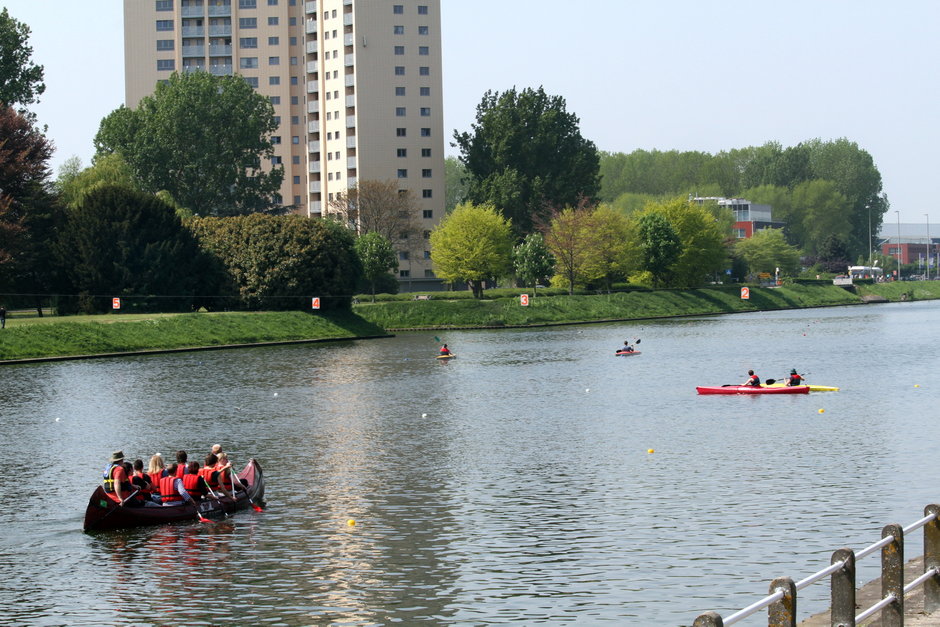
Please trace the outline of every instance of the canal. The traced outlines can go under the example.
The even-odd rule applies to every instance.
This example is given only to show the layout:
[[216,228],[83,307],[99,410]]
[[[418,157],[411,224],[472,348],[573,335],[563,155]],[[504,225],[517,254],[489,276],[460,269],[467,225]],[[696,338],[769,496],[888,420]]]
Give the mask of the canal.
[[[690,625],[697,614],[712,609],[726,616],[764,596],[774,576],[802,578],[827,566],[833,549],[873,544],[885,523],[918,520],[925,504],[940,501],[936,462],[940,428],[940,301],[522,330],[403,333],[392,339],[15,366],[0,368],[0,522],[0,624],[63,625],[211,625],[560,624]],[[252,456],[265,467],[267,508],[208,525],[198,523],[94,534],[81,532],[84,509],[111,451],[121,449],[132,459],[184,449],[198,459],[215,443],[221,443],[240,467]],[[750,367],[763,378],[782,378],[795,367],[815,384],[840,386],[839,392],[767,397],[697,396],[695,386],[743,382]],[[828,606],[825,581],[800,593],[801,618]],[[878,576],[877,556],[858,562],[861,583]],[[640,338],[639,357],[614,357],[625,339]],[[448,342],[458,359],[440,364],[435,334]],[[907,556],[921,553],[920,541],[910,539]]]

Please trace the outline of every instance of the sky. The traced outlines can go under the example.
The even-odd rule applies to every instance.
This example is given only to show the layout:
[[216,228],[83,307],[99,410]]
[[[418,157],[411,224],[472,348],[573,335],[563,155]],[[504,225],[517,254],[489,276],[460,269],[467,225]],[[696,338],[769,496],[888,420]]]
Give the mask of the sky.
[[[579,117],[581,134],[603,151],[628,153],[638,149],[718,152],[776,141],[786,148],[810,139],[848,139],[873,156],[891,206],[884,223],[936,223],[940,233],[940,207],[933,209],[933,180],[940,166],[940,83],[936,70],[940,57],[940,3],[935,0],[787,0],[781,3],[746,0],[482,0],[441,0],[446,154],[458,155],[450,144],[454,131],[470,131],[484,92],[543,87],[548,94],[565,98],[567,111]],[[123,3],[119,0],[0,0],[14,18],[30,26],[34,61],[45,68],[46,91],[33,109],[57,148],[51,164],[54,171],[69,157],[78,156],[87,167],[93,154],[92,141],[101,120],[124,102],[123,37]]]

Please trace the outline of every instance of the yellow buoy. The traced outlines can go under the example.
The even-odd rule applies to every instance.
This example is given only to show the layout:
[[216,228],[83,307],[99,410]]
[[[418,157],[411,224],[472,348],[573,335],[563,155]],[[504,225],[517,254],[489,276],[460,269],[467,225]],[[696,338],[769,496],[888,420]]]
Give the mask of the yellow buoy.
[[654,449],[651,448],[646,451],[650,454],[654,453],[655,452]]
[[356,522],[354,519],[348,519],[347,524],[349,526],[355,526]]
[[919,388],[919,384],[915,384],[914,386],[915,388]]
[[821,413],[825,413],[825,410],[822,408],[821,407],[818,411],[818,413],[823,414]]

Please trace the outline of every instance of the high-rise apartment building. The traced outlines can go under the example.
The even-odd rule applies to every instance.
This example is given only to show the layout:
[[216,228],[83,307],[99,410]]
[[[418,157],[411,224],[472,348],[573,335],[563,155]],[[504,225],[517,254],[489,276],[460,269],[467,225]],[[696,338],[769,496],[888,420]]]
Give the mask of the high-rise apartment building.
[[272,101],[279,124],[274,161],[286,169],[281,194],[283,203],[314,218],[330,213],[330,200],[362,181],[396,181],[400,190],[410,190],[416,201],[418,236],[391,242],[399,251],[399,277],[405,289],[426,289],[438,284],[431,271],[429,234],[444,212],[444,147],[440,0],[124,0],[126,105],[133,108],[174,72],[207,71],[219,75],[238,74]]

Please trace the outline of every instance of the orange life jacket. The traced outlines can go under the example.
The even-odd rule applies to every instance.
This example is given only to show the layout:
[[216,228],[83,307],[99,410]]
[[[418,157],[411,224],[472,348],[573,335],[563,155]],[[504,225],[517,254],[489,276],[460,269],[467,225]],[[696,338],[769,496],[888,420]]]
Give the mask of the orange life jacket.
[[186,491],[195,498],[207,495],[206,487],[204,482],[199,474],[188,474],[183,477],[183,486]]
[[200,469],[199,474],[212,489],[216,489],[219,485],[218,480],[218,474],[214,466],[206,466]]
[[176,478],[177,477],[167,476],[160,479],[160,489],[161,499],[163,503],[182,501],[183,497],[178,492],[175,486]]

